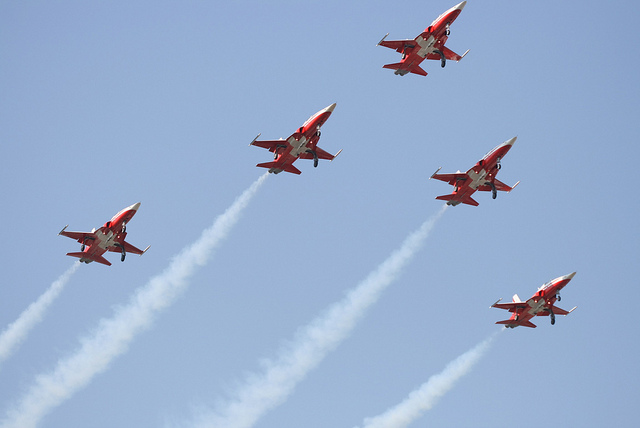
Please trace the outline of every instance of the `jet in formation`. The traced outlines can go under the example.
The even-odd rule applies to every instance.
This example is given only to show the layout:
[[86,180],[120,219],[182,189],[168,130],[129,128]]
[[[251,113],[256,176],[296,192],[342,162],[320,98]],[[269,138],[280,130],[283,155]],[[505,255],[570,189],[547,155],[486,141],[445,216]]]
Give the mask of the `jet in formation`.
[[322,126],[327,120],[335,108],[335,103],[318,112],[309,118],[299,129],[286,139],[272,140],[257,140],[261,134],[260,134],[249,144],[267,149],[274,154],[274,161],[270,162],[257,164],[258,167],[268,168],[270,173],[277,174],[284,171],[296,174],[301,174],[300,170],[292,165],[298,159],[313,159],[314,163],[314,167],[317,167],[319,159],[332,160],[340,154],[341,150],[335,155],[332,155],[317,146],[321,134],[320,130]]
[[419,35],[415,39],[399,40],[385,40],[389,33],[385,35],[378,45],[393,49],[402,54],[401,62],[383,65],[383,68],[394,69],[396,75],[403,76],[410,73],[426,76],[427,72],[419,66],[426,59],[441,61],[441,67],[445,67],[447,60],[460,61],[469,51],[468,49],[463,55],[459,55],[446,47],[445,44],[450,34],[450,26],[455,20],[461,12],[467,2],[463,1],[442,14],[428,27]]
[[518,326],[522,326],[534,328],[537,326],[530,321],[534,316],[550,316],[551,324],[555,324],[555,315],[567,315],[577,308],[575,307],[568,311],[554,306],[555,302],[561,300],[560,295],[561,289],[567,285],[575,275],[576,271],[571,274],[559,277],[543,285],[539,289],[529,300],[522,302],[516,293],[513,297],[512,303],[499,303],[502,299],[499,300],[490,307],[505,309],[513,313],[510,319],[496,322],[496,324],[501,324],[508,328],[514,328]]
[[501,161],[513,145],[517,137],[514,137],[496,147],[488,153],[473,167],[465,173],[459,171],[452,174],[438,174],[440,168],[429,178],[440,180],[448,183],[454,186],[454,190],[452,194],[439,196],[435,199],[447,201],[447,205],[455,206],[461,203],[476,206],[480,205],[470,196],[477,191],[491,191],[494,200],[497,196],[497,191],[504,191],[509,192],[515,188],[519,183],[519,181],[511,187],[494,178],[501,168]]
[[70,232],[66,231],[66,225],[59,234],[78,241],[81,245],[81,252],[75,252],[67,253],[68,256],[80,258],[80,262],[89,263],[94,261],[109,266],[112,264],[101,255],[108,251],[121,253],[121,261],[125,260],[126,253],[130,253],[142,255],[149,249],[149,245],[144,251],[139,249],[125,241],[126,234],[126,225],[132,218],[138,210],[140,203],[136,203],[118,212],[113,218],[98,229],[94,229],[90,232]]

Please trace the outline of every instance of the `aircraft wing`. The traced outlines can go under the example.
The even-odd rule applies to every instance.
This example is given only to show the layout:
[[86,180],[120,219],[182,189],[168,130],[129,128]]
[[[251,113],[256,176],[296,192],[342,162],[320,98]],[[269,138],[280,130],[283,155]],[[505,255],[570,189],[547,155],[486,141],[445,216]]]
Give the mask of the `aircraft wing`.
[[[330,160],[330,161],[334,159],[341,151],[340,151],[335,155],[333,155],[318,147],[316,147],[315,151],[318,158],[319,159]],[[300,154],[299,158],[304,159],[312,159],[314,158],[312,153],[309,153],[305,152]]]
[[[148,246],[145,250],[141,250],[125,241],[124,240],[121,244],[123,245],[126,252],[127,253],[141,255],[148,250],[150,246]],[[117,246],[111,246],[107,248],[108,251],[113,252],[119,253],[121,252],[121,248]]]
[[467,179],[467,174],[465,173],[442,174],[437,174],[437,170],[430,178],[431,178],[446,182],[451,185],[456,185],[459,181],[463,181]]
[[95,233],[91,232],[67,232],[66,229],[67,225],[62,231],[59,232],[59,235],[65,236],[78,241],[80,243],[85,243],[86,240],[93,240],[97,239]]
[[[553,313],[556,315],[567,315],[577,308],[577,307],[572,308],[570,311],[567,311],[558,307],[554,306],[553,307]],[[549,309],[546,310],[537,314],[537,315],[542,316],[547,316],[550,314],[548,310]]]
[[414,47],[418,44],[414,39],[396,40],[385,41],[386,36],[377,44],[379,45],[393,49],[400,53],[404,53],[405,49]]
[[[443,45],[435,47],[443,53],[446,60],[454,61],[459,62],[469,51],[468,49],[464,54],[460,55],[454,52],[445,46]],[[439,54],[432,52],[426,56],[426,59],[435,60],[442,60]]]
[[520,309],[524,309],[528,308],[528,304],[525,302],[518,302],[502,303],[498,303],[499,301],[492,305],[492,307],[494,307],[507,310],[511,312],[513,312]]
[[[512,187],[496,179],[495,178],[494,183],[496,190],[501,191],[509,192],[515,188],[519,182],[517,183]],[[480,191],[490,191],[492,190],[490,186],[488,185],[480,185],[477,190]]]
[[259,141],[257,139],[260,135],[249,144],[256,146],[264,148],[274,153],[279,146],[285,146],[288,144],[287,141],[282,139],[278,140],[263,140]]

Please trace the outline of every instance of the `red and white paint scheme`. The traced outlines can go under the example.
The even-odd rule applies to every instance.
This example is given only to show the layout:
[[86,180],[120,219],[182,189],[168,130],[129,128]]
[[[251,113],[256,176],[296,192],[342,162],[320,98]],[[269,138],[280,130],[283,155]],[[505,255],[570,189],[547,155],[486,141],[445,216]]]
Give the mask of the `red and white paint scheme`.
[[490,307],[505,309],[513,313],[510,319],[496,322],[496,324],[501,324],[508,328],[514,328],[518,326],[522,326],[534,328],[537,327],[530,320],[536,316],[550,316],[551,324],[555,324],[555,315],[567,315],[577,308],[575,307],[568,311],[554,306],[555,302],[560,300],[560,290],[570,282],[577,272],[571,274],[559,277],[543,285],[539,289],[530,299],[525,302],[521,301],[517,294],[513,296],[513,302],[509,303],[499,303],[502,299],[499,300]]
[[81,245],[81,252],[75,252],[67,253],[68,256],[77,257],[80,262],[89,263],[94,261],[109,266],[112,264],[101,255],[108,251],[121,253],[121,261],[125,260],[126,253],[130,253],[142,255],[149,249],[149,245],[145,250],[141,250],[130,244],[125,241],[126,234],[126,225],[136,213],[141,203],[136,203],[118,212],[113,218],[98,229],[94,229],[90,232],[66,232],[67,225],[59,234],[78,241]]
[[318,159],[332,160],[340,154],[341,150],[334,156],[316,146],[321,134],[320,129],[327,120],[335,108],[336,102],[318,112],[309,118],[299,129],[286,139],[257,141],[261,134],[260,134],[249,144],[267,149],[274,154],[274,161],[270,162],[257,164],[258,167],[269,168],[269,172],[277,174],[283,171],[301,175],[301,171],[292,165],[298,159],[314,159],[314,167],[318,166]]
[[446,64],[446,60],[459,61],[470,51],[468,50],[462,55],[457,54],[446,47],[445,44],[450,34],[450,26],[455,20],[461,12],[467,2],[463,1],[442,14],[428,27],[419,35],[414,39],[387,41],[388,32],[378,44],[379,45],[393,49],[402,54],[402,60],[398,63],[384,65],[383,68],[394,69],[396,75],[403,76],[410,73],[426,76],[427,72],[420,67],[420,63],[425,59],[436,60],[440,60],[443,68]]
[[447,201],[447,205],[455,206],[461,203],[476,206],[480,205],[470,196],[477,191],[492,191],[492,196],[494,200],[497,196],[497,191],[504,191],[509,192],[515,188],[519,183],[519,181],[511,187],[494,178],[501,168],[501,161],[513,145],[517,137],[514,137],[509,140],[496,147],[488,153],[473,167],[465,173],[459,171],[453,174],[438,174],[440,168],[429,178],[440,180],[448,183],[454,186],[454,190],[452,194],[439,196],[435,199]]

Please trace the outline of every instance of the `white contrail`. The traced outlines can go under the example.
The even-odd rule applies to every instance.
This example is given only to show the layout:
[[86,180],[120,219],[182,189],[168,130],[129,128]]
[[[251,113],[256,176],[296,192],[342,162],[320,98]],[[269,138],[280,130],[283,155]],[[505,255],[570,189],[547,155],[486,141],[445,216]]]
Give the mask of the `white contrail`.
[[404,401],[375,417],[365,419],[363,428],[400,428],[405,427],[422,415],[425,411],[429,410],[435,405],[439,398],[449,391],[461,377],[468,373],[479,359],[484,355],[499,332],[505,329],[501,329],[496,332],[470,350],[461,355],[447,365],[443,371],[431,377],[417,389],[411,392]]
[[0,363],[4,362],[15,350],[26,337],[30,331],[37,323],[41,321],[46,311],[59,295],[70,278],[80,265],[80,262],[75,263],[55,281],[49,287],[38,299],[27,307],[14,322],[9,325],[0,335]]
[[251,375],[235,394],[236,398],[220,404],[215,410],[199,411],[190,425],[201,427],[244,428],[252,426],[264,413],[285,401],[288,396],[309,371],[318,365],[327,354],[337,347],[339,343],[347,337],[369,306],[377,301],[382,291],[399,276],[403,269],[421,247],[437,220],[442,216],[448,206],[444,205],[438,213],[423,223],[420,228],[407,237],[400,247],[362,282],[348,293],[342,300],[330,306],[326,312],[298,331],[294,339],[282,348],[276,360],[263,362],[264,372],[259,375]]
[[91,335],[80,340],[81,344],[78,349],[69,356],[60,360],[53,371],[37,376],[34,383],[17,403],[7,411],[5,417],[0,426],[5,427],[27,428],[35,427],[46,414],[69,398],[80,389],[88,384],[95,375],[106,370],[113,359],[127,351],[129,345],[136,336],[150,326],[158,312],[171,304],[178,295],[184,291],[188,284],[187,280],[198,268],[206,263],[213,250],[227,235],[238,220],[240,215],[267,177],[269,173],[265,173],[237,198],[233,204],[221,215],[216,219],[212,226],[204,231],[199,239],[175,257],[165,271],[153,278],[144,286],[137,289],[127,305],[116,309],[115,314],[109,319],[103,318],[95,330]]

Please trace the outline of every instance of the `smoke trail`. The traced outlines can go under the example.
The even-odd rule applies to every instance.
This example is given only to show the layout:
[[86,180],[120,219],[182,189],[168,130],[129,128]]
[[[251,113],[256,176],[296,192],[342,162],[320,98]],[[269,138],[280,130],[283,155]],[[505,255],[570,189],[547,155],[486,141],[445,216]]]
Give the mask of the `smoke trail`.
[[267,172],[257,180],[221,215],[216,219],[212,226],[204,231],[199,239],[176,256],[164,271],[135,292],[127,305],[117,309],[111,318],[100,320],[99,325],[91,335],[80,340],[81,344],[73,354],[59,361],[52,372],[37,376],[34,383],[18,403],[7,411],[1,427],[34,428],[46,414],[69,398],[81,388],[87,385],[95,375],[106,370],[113,359],[127,351],[129,345],[136,336],[150,326],[156,313],[170,305],[178,295],[186,289],[189,277],[201,266],[206,263],[213,250],[227,235],[238,220],[240,215],[267,177]]
[[448,206],[444,205],[438,213],[423,223],[420,228],[407,237],[401,246],[361,283],[340,301],[332,305],[326,312],[298,331],[293,341],[285,345],[275,361],[265,361],[263,374],[250,376],[236,394],[236,398],[218,406],[215,411],[205,411],[195,416],[193,425],[200,427],[242,428],[252,426],[264,413],[285,401],[288,396],[309,371],[318,365],[327,354],[346,338],[368,307],[377,301],[382,291],[397,278],[403,269],[421,247],[437,220],[442,216]]
[[55,281],[49,287],[37,300],[29,305],[27,309],[22,312],[19,317],[4,330],[0,335],[0,363],[6,360],[18,346],[26,337],[30,331],[37,323],[41,321],[46,311],[59,295],[70,278],[76,271],[80,265],[80,262],[75,263]]
[[488,338],[448,364],[442,372],[433,376],[416,390],[412,391],[404,401],[375,417],[365,419],[363,428],[400,428],[405,427],[435,405],[439,398],[449,391],[461,377],[468,373],[479,359],[484,355],[499,332],[505,330],[501,329],[494,333]]

